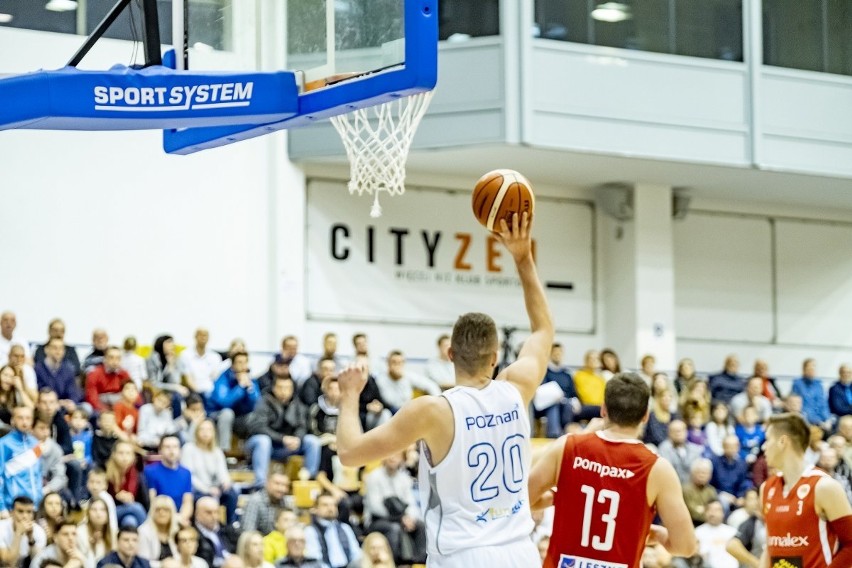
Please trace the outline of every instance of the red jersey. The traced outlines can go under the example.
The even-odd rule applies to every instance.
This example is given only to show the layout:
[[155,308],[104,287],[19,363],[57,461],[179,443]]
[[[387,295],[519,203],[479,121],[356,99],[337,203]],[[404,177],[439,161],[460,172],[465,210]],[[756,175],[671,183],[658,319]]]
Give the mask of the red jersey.
[[555,512],[553,530],[544,568],[640,568],[643,550],[656,509],[647,503],[647,480],[658,457],[637,440],[615,440],[607,438],[603,431],[570,436],[566,438],[556,493],[554,498]]
[[831,563],[838,546],[838,540],[826,521],[817,515],[815,505],[815,495],[816,485],[823,477],[828,477],[826,473],[810,466],[785,496],[782,474],[771,476],[765,483],[763,490],[763,507],[767,536],[767,551],[771,568],[825,568]]

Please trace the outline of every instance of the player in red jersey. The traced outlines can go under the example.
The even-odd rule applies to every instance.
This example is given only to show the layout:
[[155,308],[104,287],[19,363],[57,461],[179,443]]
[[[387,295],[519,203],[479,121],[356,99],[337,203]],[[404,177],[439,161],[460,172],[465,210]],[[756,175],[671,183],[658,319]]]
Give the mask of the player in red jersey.
[[761,486],[761,496],[767,534],[767,544],[760,564],[765,568],[852,568],[852,508],[841,485],[825,473],[804,462],[804,456],[810,437],[809,428],[804,418],[797,414],[788,413],[769,417],[764,448],[767,465],[778,471]]
[[650,390],[642,378],[633,373],[619,373],[607,383],[601,412],[606,422],[601,431],[565,436],[550,446],[533,467],[529,482],[531,503],[537,508],[547,504],[552,498],[555,509],[553,532],[543,568],[639,568],[655,514],[659,513],[665,528],[655,526],[652,539],[659,542],[674,555],[687,557],[697,553],[697,542],[689,513],[683,499],[679,479],[672,465],[649,450],[638,439],[643,423],[647,421]]

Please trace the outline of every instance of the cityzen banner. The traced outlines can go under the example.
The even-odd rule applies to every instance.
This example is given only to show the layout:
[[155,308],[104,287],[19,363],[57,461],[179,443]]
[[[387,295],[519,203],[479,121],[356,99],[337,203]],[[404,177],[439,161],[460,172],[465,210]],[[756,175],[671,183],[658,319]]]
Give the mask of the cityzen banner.
[[[380,196],[383,214],[379,219],[370,218],[371,196],[350,196],[344,183],[312,180],[307,188],[306,259],[306,301],[308,318],[313,319],[450,326],[461,313],[477,311],[491,315],[499,326],[529,328],[520,283],[510,254],[472,215],[470,192],[412,188],[400,197]],[[593,257],[594,211],[590,203],[537,196],[533,234],[537,266],[559,331],[590,332],[594,330]]]

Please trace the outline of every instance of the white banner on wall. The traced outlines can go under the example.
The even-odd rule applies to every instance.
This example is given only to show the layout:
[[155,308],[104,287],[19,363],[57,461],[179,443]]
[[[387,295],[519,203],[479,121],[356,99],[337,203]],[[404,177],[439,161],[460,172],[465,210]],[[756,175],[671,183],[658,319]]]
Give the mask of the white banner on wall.
[[[401,197],[382,196],[383,215],[377,220],[369,216],[372,197],[350,196],[344,183],[311,179],[307,188],[306,299],[308,319],[317,319],[450,326],[461,313],[479,311],[491,315],[499,326],[528,327],[521,287],[510,255],[472,216],[469,192],[411,188]],[[545,287],[558,331],[590,333],[594,331],[594,211],[590,203],[551,198],[537,198],[533,234],[539,275]]]

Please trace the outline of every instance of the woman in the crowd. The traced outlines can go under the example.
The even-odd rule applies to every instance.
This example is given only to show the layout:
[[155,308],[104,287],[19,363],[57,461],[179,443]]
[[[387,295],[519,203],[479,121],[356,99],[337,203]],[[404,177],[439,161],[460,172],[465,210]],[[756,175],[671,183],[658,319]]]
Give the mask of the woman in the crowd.
[[146,361],[148,376],[152,386],[157,390],[164,390],[177,393],[181,396],[174,396],[172,400],[173,418],[178,418],[181,413],[181,400],[189,394],[189,390],[182,384],[182,376],[178,363],[173,337],[169,335],[163,335],[156,338],[151,354]]
[[666,373],[662,372],[655,372],[652,377],[651,386],[651,394],[652,398],[663,391],[668,390],[671,395],[670,399],[671,399],[669,411],[675,414],[678,412],[678,401],[675,392],[675,386]]
[[47,536],[47,541],[49,544],[53,542],[53,535],[58,524],[66,519],[67,515],[66,506],[58,492],[50,492],[44,496],[39,506],[36,520],[40,526],[44,529]]
[[111,552],[116,542],[116,537],[111,527],[108,506],[103,499],[96,497],[89,501],[85,516],[78,527],[77,536],[77,547],[86,559],[87,565],[94,566],[102,558]]
[[696,378],[681,392],[679,407],[681,415],[685,416],[699,411],[703,416],[709,419],[711,412],[711,395],[707,381],[700,378]]
[[365,537],[362,546],[362,555],[360,559],[352,561],[347,568],[396,568],[389,542],[385,536],[378,532],[372,532]]
[[273,568],[273,565],[263,559],[263,538],[260,532],[256,531],[245,531],[240,536],[237,545],[237,554],[243,561],[245,568]]
[[609,348],[605,348],[600,353],[601,367],[601,375],[607,381],[617,374],[621,372],[620,362],[618,356],[615,351]]
[[207,562],[196,555],[199,543],[199,535],[197,530],[192,527],[184,527],[179,530],[176,537],[177,549],[176,557],[180,563],[181,568],[209,568]]
[[671,392],[666,385],[653,389],[654,394],[651,400],[651,409],[648,421],[646,425],[643,442],[657,446],[668,438],[668,426],[672,420],[678,418],[677,413],[672,413],[671,406],[673,397]]
[[220,503],[226,508],[226,517],[229,524],[235,520],[235,514],[238,495],[233,486],[224,453],[217,444],[215,424],[210,420],[206,418],[196,427],[194,441],[186,444],[182,449],[181,464],[191,471],[193,489],[196,499],[202,496],[210,496],[218,499]]
[[695,380],[700,378],[696,374],[693,360],[689,358],[682,358],[678,364],[677,375],[674,382],[677,394],[682,396],[684,392],[688,389]]
[[145,486],[143,477],[136,468],[136,455],[133,443],[125,441],[117,441],[114,446],[106,465],[106,469],[108,486],[107,491],[114,499],[116,503],[116,511],[119,527],[126,526],[137,527],[145,522],[148,502],[147,490]]
[[149,561],[151,568],[159,568],[160,562],[179,553],[175,538],[180,528],[176,507],[171,497],[160,495],[153,499],[147,520],[139,528],[139,549],[138,556]]
[[730,420],[728,404],[722,402],[717,402],[712,407],[711,419],[705,427],[705,432],[707,439],[707,443],[706,448],[714,455],[721,456],[723,452],[722,443],[725,438],[729,435],[735,435],[735,430]]
[[23,406],[34,408],[35,404],[24,386],[23,381],[16,373],[14,368],[9,365],[3,365],[0,369],[0,421],[6,424],[10,424],[12,411],[15,407]]

